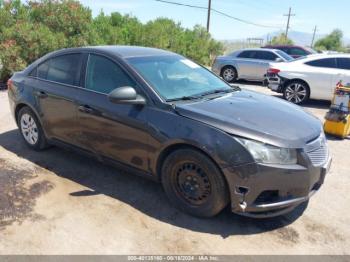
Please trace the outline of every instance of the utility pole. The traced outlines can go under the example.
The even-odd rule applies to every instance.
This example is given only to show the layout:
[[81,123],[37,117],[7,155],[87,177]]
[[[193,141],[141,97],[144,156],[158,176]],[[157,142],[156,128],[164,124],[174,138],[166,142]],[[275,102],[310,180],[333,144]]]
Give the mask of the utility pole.
[[286,29],[285,36],[285,40],[289,39],[288,38],[288,31],[290,27],[289,24],[290,26],[290,18],[291,16],[295,16],[295,14],[291,14],[291,6],[289,9],[289,13],[284,15],[284,16],[288,16],[287,24]]
[[211,9],[211,0],[208,0],[208,8],[207,23],[207,32],[209,32],[210,25],[210,21]]
[[311,44],[310,48],[311,47],[312,49],[313,47],[314,42],[317,29],[317,26],[315,26],[312,39]]

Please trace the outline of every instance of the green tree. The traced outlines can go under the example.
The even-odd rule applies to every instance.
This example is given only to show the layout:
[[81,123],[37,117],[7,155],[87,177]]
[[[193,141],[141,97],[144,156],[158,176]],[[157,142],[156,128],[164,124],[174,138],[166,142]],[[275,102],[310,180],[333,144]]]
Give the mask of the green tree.
[[41,0],[24,2],[20,0],[0,1],[0,55],[0,62],[2,66],[0,73],[0,81],[4,81],[15,71],[21,70],[38,58],[51,51],[67,47],[74,47],[88,45],[137,45],[161,48],[173,51],[184,55],[202,64],[210,64],[212,58],[222,53],[223,49],[222,44],[212,38],[202,26],[196,26],[192,29],[185,29],[178,23],[166,18],[158,18],[143,25],[137,18],[130,15],[121,15],[118,11],[106,16],[102,11],[96,18],[92,18],[91,10],[74,0]]
[[340,51],[344,51],[344,49],[342,43],[343,34],[341,30],[337,29],[335,29],[328,35],[323,38],[319,39],[315,44],[315,49],[320,50],[325,50]]
[[274,36],[272,40],[271,39],[271,44],[274,45],[292,45],[295,43],[289,38],[287,38],[285,33],[281,33],[280,35]]

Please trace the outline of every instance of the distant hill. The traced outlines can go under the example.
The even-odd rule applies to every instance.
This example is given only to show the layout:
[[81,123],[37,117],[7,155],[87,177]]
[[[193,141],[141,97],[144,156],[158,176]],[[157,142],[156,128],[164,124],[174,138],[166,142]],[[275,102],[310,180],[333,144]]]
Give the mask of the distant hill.
[[[288,37],[293,40],[295,44],[305,46],[309,46],[311,43],[313,35],[312,33],[308,33],[296,31],[291,31],[288,33]],[[270,34],[269,33],[269,37],[273,37],[282,33],[284,33],[284,31],[277,31]],[[325,36],[324,34],[316,34],[315,38],[315,42],[319,39]],[[343,38],[343,41],[345,45],[346,45],[350,44],[350,39],[348,38]],[[267,35],[264,35],[263,38],[266,39],[267,39]]]
[[[308,33],[296,31],[291,31],[288,33],[288,37],[293,40],[295,44],[305,46],[309,46],[311,43],[313,34],[312,33]],[[258,37],[264,39],[265,42],[267,38],[272,38],[277,35],[278,35],[285,32],[283,31],[277,31]],[[232,42],[244,42],[247,40],[245,39],[232,39],[230,40],[223,40],[227,43]],[[345,45],[349,45],[350,43],[350,39],[348,38],[343,38],[343,41]],[[315,38],[315,42],[319,39],[325,36],[326,35],[323,35],[317,34]]]

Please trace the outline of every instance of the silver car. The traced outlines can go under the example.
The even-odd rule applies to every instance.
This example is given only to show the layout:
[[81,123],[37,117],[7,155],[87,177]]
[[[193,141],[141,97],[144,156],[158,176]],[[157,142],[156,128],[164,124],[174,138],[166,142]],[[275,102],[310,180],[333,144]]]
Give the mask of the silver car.
[[253,49],[245,49],[237,51],[225,56],[220,56],[216,58],[214,62],[212,67],[212,71],[223,78],[226,82],[232,82],[238,79],[241,79],[257,81],[264,81],[267,71],[271,62],[285,62],[295,60],[290,56],[281,50],[273,49],[268,49],[257,48]]

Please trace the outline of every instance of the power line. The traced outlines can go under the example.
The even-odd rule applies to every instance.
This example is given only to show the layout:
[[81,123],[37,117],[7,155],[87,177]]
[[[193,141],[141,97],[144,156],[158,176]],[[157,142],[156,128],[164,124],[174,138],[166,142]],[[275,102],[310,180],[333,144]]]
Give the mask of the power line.
[[[256,23],[246,20],[236,17],[230,15],[218,10],[211,8],[210,10],[218,14],[234,20],[251,25],[258,26],[258,27],[271,28],[280,29],[280,27],[274,26],[265,25]],[[204,9],[209,11],[209,8],[201,6],[192,5],[169,1],[163,0],[154,0],[156,1],[164,3],[176,5],[181,6],[192,7],[190,8]]]
[[162,0],[155,0],[155,1],[171,4],[181,6],[191,7],[192,8],[203,9],[207,10],[208,9],[207,7],[199,6],[192,5],[186,4],[175,2],[168,1]]
[[266,28],[275,28],[280,29],[280,27],[274,26],[264,25],[256,23],[246,20],[235,17],[232,16],[217,10],[213,9],[212,10],[212,11],[227,17],[235,20],[240,22],[252,25]]

